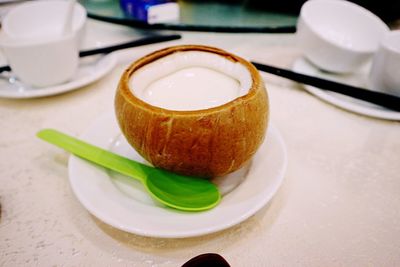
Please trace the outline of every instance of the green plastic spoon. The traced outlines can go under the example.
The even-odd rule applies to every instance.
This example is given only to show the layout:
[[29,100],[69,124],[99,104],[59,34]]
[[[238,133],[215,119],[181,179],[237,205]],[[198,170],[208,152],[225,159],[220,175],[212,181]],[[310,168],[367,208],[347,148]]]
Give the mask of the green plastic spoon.
[[141,181],[151,196],[167,206],[177,209],[187,211],[201,211],[213,208],[219,203],[221,196],[217,187],[211,182],[204,179],[180,175],[170,172],[148,166],[118,155],[52,129],[44,129],[37,133],[38,137],[50,143],[60,147],[80,157],[112,170]]

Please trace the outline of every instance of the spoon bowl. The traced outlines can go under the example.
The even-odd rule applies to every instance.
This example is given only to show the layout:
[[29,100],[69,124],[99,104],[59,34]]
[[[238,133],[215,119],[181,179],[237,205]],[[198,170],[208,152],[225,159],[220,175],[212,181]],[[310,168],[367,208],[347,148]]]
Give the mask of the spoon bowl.
[[142,182],[148,193],[155,199],[169,207],[185,211],[202,211],[210,209],[216,206],[220,201],[221,195],[216,185],[208,180],[189,176],[180,175],[160,169],[154,168],[118,155],[52,129],[45,129],[38,132],[37,136],[43,140],[60,147],[82,158],[102,166],[138,180]]

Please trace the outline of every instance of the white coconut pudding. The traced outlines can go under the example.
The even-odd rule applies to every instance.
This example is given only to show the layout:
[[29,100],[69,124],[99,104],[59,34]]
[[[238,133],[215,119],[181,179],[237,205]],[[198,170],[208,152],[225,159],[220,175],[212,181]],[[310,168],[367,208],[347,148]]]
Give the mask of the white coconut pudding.
[[256,68],[246,60],[228,52],[217,48],[197,45],[183,45],[166,48],[147,55],[131,64],[121,76],[115,99],[115,111],[121,131],[132,147],[144,158],[156,167],[182,174],[207,178],[220,177],[238,170],[251,160],[263,141],[267,127],[269,115],[268,95],[261,77]]
[[237,62],[231,61],[220,55],[212,53],[200,51],[184,51],[172,54],[145,65],[134,73],[131,77],[129,83],[132,93],[142,100],[154,106],[172,110],[196,110],[205,109],[222,105],[237,98],[246,94],[251,86],[251,76],[248,70],[242,65]]

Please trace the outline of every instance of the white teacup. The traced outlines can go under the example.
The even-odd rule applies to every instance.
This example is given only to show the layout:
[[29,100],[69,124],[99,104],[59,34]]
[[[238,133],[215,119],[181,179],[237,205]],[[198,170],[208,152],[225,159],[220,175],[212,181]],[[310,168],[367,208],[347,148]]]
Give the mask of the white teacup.
[[[61,34],[65,23],[67,19],[68,9],[70,3],[66,0],[35,0],[20,4],[10,10],[3,19],[1,27],[2,31],[5,35],[14,39],[31,39],[50,36],[56,36]],[[85,8],[81,4],[75,3],[73,7],[72,20],[72,32],[78,35],[78,41],[81,42],[83,38],[87,16]]]
[[378,17],[366,9],[351,2],[335,0],[309,0],[302,6],[297,26],[297,38],[299,46],[302,48],[305,57],[315,65],[323,70],[336,73],[350,73],[356,71],[366,63],[370,59],[377,49],[380,41],[389,29],[387,25]]
[[370,73],[370,79],[372,87],[385,92],[400,96],[400,30],[396,30],[398,31],[393,31],[386,34],[373,58],[373,62]]
[[79,55],[79,47],[82,40],[86,18],[86,11],[80,4],[75,3],[72,10],[71,30],[65,33],[64,27],[67,20],[67,16],[69,7],[69,2],[64,0],[39,0],[20,4],[7,13],[2,22],[2,31],[0,37],[0,46],[4,53],[6,59],[17,77],[24,82],[35,87],[45,87],[63,83],[73,78],[78,67]]
[[61,36],[36,40],[15,40],[3,36],[0,42],[3,51],[8,62],[16,76],[22,81],[35,87],[44,87],[63,83],[71,79],[74,75],[78,67],[79,53],[76,36],[72,34],[67,36]]

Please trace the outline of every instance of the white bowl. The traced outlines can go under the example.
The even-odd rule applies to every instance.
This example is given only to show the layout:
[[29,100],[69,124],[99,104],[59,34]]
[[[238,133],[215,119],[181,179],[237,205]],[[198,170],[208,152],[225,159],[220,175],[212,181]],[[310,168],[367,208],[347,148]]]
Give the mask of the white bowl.
[[372,66],[370,70],[370,81],[373,88],[392,94],[396,95],[400,97],[400,34],[400,30],[396,30],[388,33],[382,41],[378,50],[375,54],[373,58],[373,62]]
[[305,57],[321,69],[332,72],[346,73],[355,71],[371,58],[372,54],[376,51],[381,40],[389,30],[388,26],[380,19],[375,15],[366,9],[348,1],[340,0],[309,0],[302,6],[297,26],[297,37],[300,47],[303,49]]
[[[68,7],[68,1],[64,0],[40,0],[38,1],[26,2],[15,7],[7,13],[2,22],[2,30],[4,34],[10,38],[17,39],[30,39],[47,38],[51,36],[61,35],[66,18]],[[78,35],[79,42],[81,42],[83,38],[85,25],[87,14],[85,8],[77,2],[74,6],[74,10],[72,22],[72,31]]]

